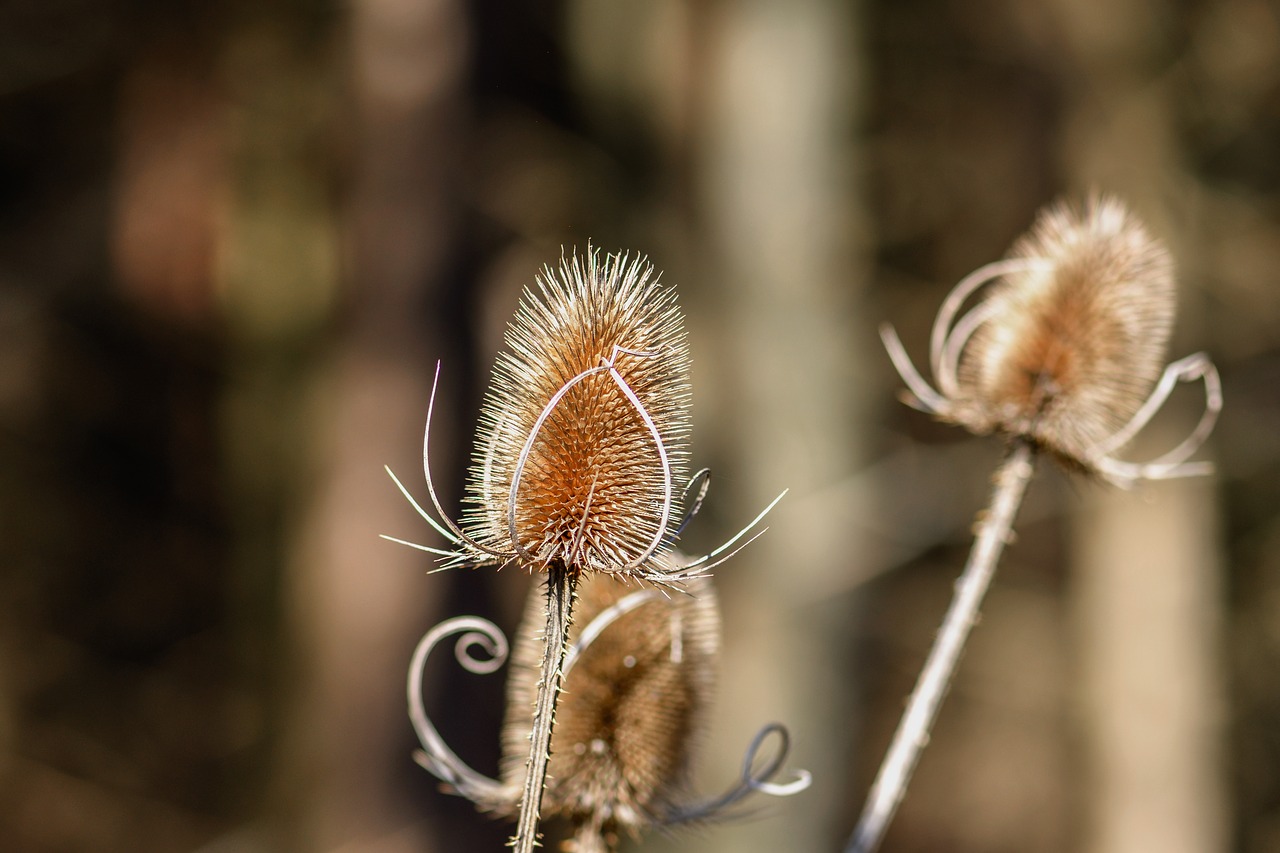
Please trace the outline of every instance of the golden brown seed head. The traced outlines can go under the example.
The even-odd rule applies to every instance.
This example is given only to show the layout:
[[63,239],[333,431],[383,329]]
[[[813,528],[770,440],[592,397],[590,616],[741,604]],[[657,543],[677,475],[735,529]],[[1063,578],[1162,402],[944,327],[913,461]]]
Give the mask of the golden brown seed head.
[[586,255],[563,258],[558,270],[545,268],[534,289],[526,289],[493,374],[483,411],[467,496],[466,531],[479,542],[536,570],[558,560],[576,571],[630,572],[629,566],[665,549],[659,542],[667,524],[679,516],[678,494],[686,479],[689,420],[689,351],[674,291],[660,284],[652,265],[590,250]]
[[1007,274],[986,296],[994,314],[974,335],[963,354],[958,373],[960,393],[946,416],[979,432],[999,431],[1028,437],[1060,456],[1088,467],[1091,449],[1121,428],[1138,410],[1160,373],[1176,307],[1172,262],[1166,249],[1116,199],[1094,198],[1080,212],[1060,203],[1043,211],[1031,231],[1014,245],[1010,257],[1044,262],[1030,271]]
[[[719,612],[711,582],[703,577],[687,583],[690,594],[667,596],[599,575],[583,577],[571,643],[606,609],[632,594],[648,595],[637,608],[622,615],[598,634],[569,670],[556,716],[548,783],[543,802],[544,814],[561,814],[581,827],[595,827],[605,836],[621,831],[633,833],[662,818],[686,792],[691,754],[701,733],[715,683],[715,662],[719,647]],[[508,685],[507,715],[503,735],[503,779],[517,784],[523,777],[529,730],[529,711],[535,698],[545,601],[540,589],[532,590],[512,659]]]

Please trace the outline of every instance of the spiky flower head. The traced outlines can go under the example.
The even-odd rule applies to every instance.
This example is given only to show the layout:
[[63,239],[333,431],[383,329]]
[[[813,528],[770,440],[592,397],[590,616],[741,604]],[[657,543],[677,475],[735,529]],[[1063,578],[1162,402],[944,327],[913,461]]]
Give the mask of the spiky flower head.
[[998,431],[1027,437],[1061,457],[1087,466],[1093,449],[1122,428],[1137,412],[1160,375],[1175,313],[1174,269],[1168,251],[1114,198],[1092,198],[1080,211],[1060,202],[1042,212],[1030,232],[1015,244],[1009,257],[1009,269],[987,292],[980,316],[989,318],[976,329],[959,362],[958,391],[944,416],[980,432]]
[[669,546],[667,526],[679,513],[679,490],[685,482],[690,421],[689,350],[676,297],[644,259],[602,254],[590,248],[585,256],[563,257],[557,270],[546,266],[533,287],[525,290],[493,373],[484,406],[468,485],[464,529],[477,544],[535,571],[558,561],[574,572],[642,573]]

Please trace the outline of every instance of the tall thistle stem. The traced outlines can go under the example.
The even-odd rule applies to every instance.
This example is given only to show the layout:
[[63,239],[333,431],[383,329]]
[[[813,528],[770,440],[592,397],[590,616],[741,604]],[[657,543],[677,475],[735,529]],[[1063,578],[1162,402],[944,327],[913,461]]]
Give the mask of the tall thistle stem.
[[870,792],[864,811],[844,853],[875,853],[903,797],[953,676],[957,663],[969,635],[1005,544],[1009,541],[1014,520],[1034,470],[1034,448],[1027,440],[1017,439],[997,472],[991,506],[983,519],[965,569],[957,583],[954,597]]
[[516,834],[512,841],[516,853],[532,853],[537,843],[541,803],[546,780],[555,710],[563,679],[563,666],[567,651],[567,635],[572,622],[578,574],[557,560],[550,565],[547,575],[547,616],[544,651],[530,738],[530,748]]

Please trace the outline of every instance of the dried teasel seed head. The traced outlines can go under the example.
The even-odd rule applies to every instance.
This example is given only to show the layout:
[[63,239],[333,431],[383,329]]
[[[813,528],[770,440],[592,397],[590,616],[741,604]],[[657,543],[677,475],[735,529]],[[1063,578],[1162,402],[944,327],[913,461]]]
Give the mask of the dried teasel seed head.
[[667,525],[679,516],[678,496],[686,478],[689,425],[689,350],[674,291],[660,284],[658,275],[644,259],[601,254],[589,248],[586,255],[562,258],[558,271],[547,267],[526,292],[506,335],[506,351],[499,356],[481,415],[481,426],[468,485],[464,529],[480,546],[535,571],[557,561],[575,573],[586,571],[641,574],[669,546]]
[[995,431],[1026,437],[1068,462],[1089,468],[1093,449],[1121,429],[1140,408],[1160,375],[1175,312],[1173,266],[1168,251],[1115,199],[1096,196],[1079,211],[1061,202],[1043,211],[1029,233],[1016,243],[1006,264],[1015,271],[1003,273],[977,310],[987,320],[977,327],[960,358],[956,391],[942,415],[979,432]]
[[[719,610],[709,578],[696,578],[685,584],[689,593],[669,596],[651,588],[638,588],[601,574],[582,578],[563,693],[558,708],[543,811],[568,817],[578,829],[578,838],[565,849],[577,851],[609,850],[620,831],[635,834],[675,810],[686,793],[691,757],[704,729],[705,713],[715,686],[715,664],[719,650]],[[512,657],[504,731],[502,776],[510,785],[522,779],[541,650],[542,594],[533,590]]]
[[[704,820],[754,793],[788,796],[809,786],[807,773],[787,783],[771,782],[785,760],[789,739],[783,726],[767,724],[751,742],[739,782],[722,797],[677,809],[666,800],[669,789],[683,774],[688,732],[701,704],[716,639],[714,609],[691,598],[666,608],[656,634],[643,630],[623,644],[620,670],[607,660],[599,665],[616,682],[608,694],[594,698],[606,711],[582,710],[582,731],[591,726],[590,753],[571,751],[585,771],[557,770],[548,782],[552,732],[563,679],[582,656],[584,672],[612,641],[598,641],[596,625],[623,619],[660,593],[648,587],[605,608],[582,628],[575,648],[568,647],[580,584],[602,575],[687,591],[704,587],[706,575],[764,532],[757,526],[782,495],[719,547],[696,559],[677,558],[671,546],[701,505],[710,483],[706,468],[686,480],[689,421],[688,347],[675,297],[643,259],[601,255],[589,249],[585,257],[562,258],[558,272],[547,268],[523,297],[486,396],[461,526],[446,515],[432,481],[429,446],[436,385],[432,386],[423,441],[424,472],[434,517],[389,470],[393,481],[426,522],[449,543],[444,549],[386,537],[443,559],[441,569],[509,563],[545,573],[545,611],[538,597],[533,613],[544,612],[543,630],[524,648],[508,728],[517,744],[502,783],[478,775],[447,748],[422,708],[420,672],[431,649],[447,634],[463,629],[459,649],[479,641],[500,664],[506,640],[486,621],[466,616],[434,627],[418,645],[407,684],[411,718],[423,747],[416,760],[455,791],[488,810],[518,809],[514,849],[533,853],[546,790],[551,807],[573,814],[580,824],[574,848],[581,853],[605,850],[618,828],[635,828],[665,809],[667,823]],[[473,672],[492,671],[492,665],[459,650],[459,661]],[[767,739],[779,744],[777,757],[760,765],[755,761]],[[641,685],[628,697],[627,684]]]

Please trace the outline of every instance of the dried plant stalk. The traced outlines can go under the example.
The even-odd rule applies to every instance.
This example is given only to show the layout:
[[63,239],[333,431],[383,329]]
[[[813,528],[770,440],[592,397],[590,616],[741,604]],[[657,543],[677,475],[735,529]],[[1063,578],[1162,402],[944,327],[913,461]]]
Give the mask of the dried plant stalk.
[[577,576],[562,565],[554,565],[549,572],[546,584],[546,624],[541,667],[537,684],[532,725],[528,738],[529,748],[516,835],[512,843],[517,851],[531,851],[536,843],[557,701],[563,678],[562,668],[567,647],[567,635],[571,625]]
[[954,674],[960,654],[976,621],[980,607],[1005,544],[1009,541],[1016,514],[1034,470],[1034,448],[1028,441],[1018,440],[997,473],[990,510],[981,525],[968,561],[956,587],[955,594],[872,787],[858,825],[846,849],[847,853],[872,853],[878,846],[903,796]]

